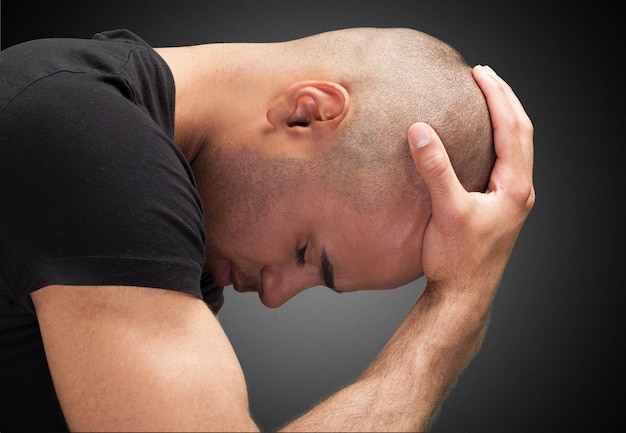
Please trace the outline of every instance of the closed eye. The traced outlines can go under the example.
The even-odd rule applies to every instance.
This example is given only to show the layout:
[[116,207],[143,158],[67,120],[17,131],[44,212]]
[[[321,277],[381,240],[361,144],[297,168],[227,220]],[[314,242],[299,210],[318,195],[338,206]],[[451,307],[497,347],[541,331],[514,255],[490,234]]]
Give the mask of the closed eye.
[[299,268],[303,268],[306,264],[305,260],[306,246],[297,251],[296,257],[297,259],[297,265]]

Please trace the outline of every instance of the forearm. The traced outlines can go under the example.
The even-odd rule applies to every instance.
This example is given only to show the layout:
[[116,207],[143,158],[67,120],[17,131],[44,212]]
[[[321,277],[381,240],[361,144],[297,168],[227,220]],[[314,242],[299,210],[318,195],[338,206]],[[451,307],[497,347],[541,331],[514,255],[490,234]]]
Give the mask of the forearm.
[[338,392],[307,413],[285,427],[283,431],[424,431],[447,392],[479,347],[486,328],[489,311],[489,304],[473,299],[441,297],[438,291],[428,288],[387,344],[358,381]]

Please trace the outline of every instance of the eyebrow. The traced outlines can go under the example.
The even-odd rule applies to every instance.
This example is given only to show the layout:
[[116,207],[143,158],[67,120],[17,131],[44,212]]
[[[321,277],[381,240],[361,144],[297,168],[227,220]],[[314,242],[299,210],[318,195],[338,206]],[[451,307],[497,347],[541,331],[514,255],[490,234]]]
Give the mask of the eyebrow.
[[323,277],[325,285],[329,288],[335,290],[334,277],[334,268],[328,257],[327,253],[325,248],[322,248],[321,256],[320,257]]

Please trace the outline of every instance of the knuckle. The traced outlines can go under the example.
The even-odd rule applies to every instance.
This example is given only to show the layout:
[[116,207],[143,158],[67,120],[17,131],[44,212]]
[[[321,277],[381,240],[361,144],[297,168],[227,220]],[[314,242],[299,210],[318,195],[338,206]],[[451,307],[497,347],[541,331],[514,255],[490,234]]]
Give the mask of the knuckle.
[[506,129],[508,129],[512,131],[517,131],[519,128],[519,118],[514,114],[516,113],[508,112],[503,116],[503,123]]
[[536,198],[535,197],[535,191],[534,187],[531,182],[522,182],[524,183],[519,183],[512,193],[513,199],[517,203],[519,207],[528,213],[534,206]]
[[525,207],[527,211],[531,211],[534,206],[536,201],[536,195],[534,187],[531,187],[530,192],[527,198]]
[[460,200],[458,201],[450,202],[448,205],[447,214],[447,218],[450,223],[457,227],[463,227],[467,225],[472,220],[472,216],[475,215],[475,209],[472,202],[468,200]]
[[447,160],[442,153],[437,153],[432,155],[423,161],[422,166],[422,174],[427,176],[430,178],[438,178],[444,175],[447,169]]
[[534,126],[531,120],[527,117],[521,121],[520,120],[519,127],[518,127],[520,131],[527,135],[532,136],[534,133]]

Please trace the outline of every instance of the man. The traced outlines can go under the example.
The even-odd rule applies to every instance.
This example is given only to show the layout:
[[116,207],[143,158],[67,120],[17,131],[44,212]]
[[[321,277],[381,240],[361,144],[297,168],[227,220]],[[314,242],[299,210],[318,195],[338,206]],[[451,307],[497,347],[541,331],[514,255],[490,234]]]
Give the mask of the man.
[[[217,44],[154,50],[128,31],[106,32],[89,41],[39,41],[9,49],[0,56],[2,84],[0,107],[2,194],[8,204],[1,212],[1,331],[2,431],[17,427],[87,430],[255,430],[248,408],[245,380],[235,355],[214,313],[220,308],[222,286],[231,284],[239,291],[257,290],[263,304],[275,308],[309,286],[325,285],[337,291],[396,288],[425,274],[429,281],[424,294],[363,377],[286,426],[284,430],[423,430],[448,389],[480,345],[494,293],[517,235],[535,199],[532,184],[532,125],[511,89],[488,68],[470,69],[453,49],[429,36],[407,29],[350,29],[277,44]],[[481,88],[491,111],[496,158],[495,165],[487,107]]]

